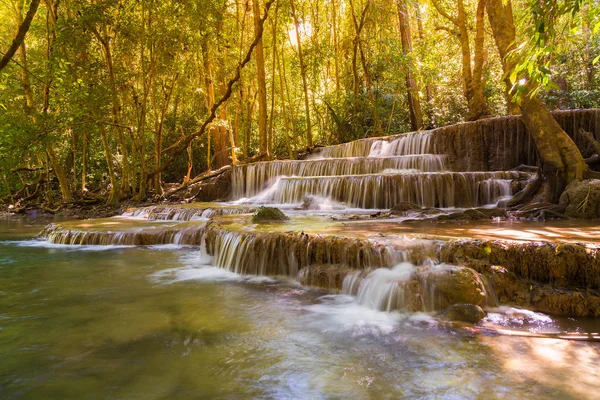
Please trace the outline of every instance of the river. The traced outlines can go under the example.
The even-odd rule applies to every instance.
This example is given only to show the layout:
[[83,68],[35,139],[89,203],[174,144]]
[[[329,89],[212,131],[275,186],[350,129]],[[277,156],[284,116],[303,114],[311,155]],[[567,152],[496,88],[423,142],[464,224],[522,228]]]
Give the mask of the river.
[[[373,311],[357,304],[353,297],[307,288],[287,279],[242,276],[211,266],[211,259],[198,248],[172,245],[139,247],[115,246],[74,246],[54,245],[36,238],[41,226],[21,221],[0,221],[0,399],[255,399],[366,399],[433,398],[456,399],[596,398],[600,388],[600,344],[556,339],[475,334],[468,329],[441,323],[431,315]],[[500,325],[527,331],[562,329],[583,332],[598,332],[598,320],[561,320],[537,313],[521,314],[516,312],[490,313],[488,320]],[[507,322],[506,315],[521,315]]]

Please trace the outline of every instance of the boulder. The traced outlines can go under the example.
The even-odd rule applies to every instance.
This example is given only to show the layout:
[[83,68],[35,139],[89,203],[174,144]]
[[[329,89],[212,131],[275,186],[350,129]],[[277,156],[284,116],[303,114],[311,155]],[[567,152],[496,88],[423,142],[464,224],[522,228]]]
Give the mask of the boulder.
[[411,301],[411,308],[416,311],[430,311],[443,310],[454,304],[471,304],[479,306],[484,304],[487,299],[487,294],[482,280],[477,272],[471,268],[447,264],[440,264],[427,267],[420,267],[412,278],[411,289],[413,299],[417,299]]
[[252,217],[252,223],[260,223],[281,221],[285,221],[289,220],[289,217],[285,215],[282,211],[274,207],[270,207],[260,206],[254,213]]
[[596,219],[600,218],[600,179],[593,179],[589,180],[575,181],[567,186],[560,198],[560,204],[566,206],[565,214],[570,217],[584,219]]

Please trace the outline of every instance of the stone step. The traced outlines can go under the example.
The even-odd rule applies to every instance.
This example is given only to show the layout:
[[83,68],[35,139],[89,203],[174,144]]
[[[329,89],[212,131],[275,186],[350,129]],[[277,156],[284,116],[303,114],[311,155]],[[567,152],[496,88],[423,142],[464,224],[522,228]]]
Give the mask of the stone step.
[[530,175],[507,170],[506,172],[421,172],[309,177],[278,177],[268,189],[253,197],[241,200],[240,204],[297,204],[303,202],[306,196],[317,196],[340,202],[352,207],[367,209],[388,209],[402,202],[409,202],[422,207],[450,208],[455,207],[473,207],[494,204],[501,198],[513,195],[522,186],[515,180],[526,180]]
[[446,171],[445,156],[433,154],[421,154],[417,155],[392,156],[336,158],[305,160],[286,160],[262,162],[234,167],[232,174],[232,199],[254,196],[266,188],[270,181],[279,176],[326,176],[359,175],[379,173],[388,170],[415,170],[427,172]]

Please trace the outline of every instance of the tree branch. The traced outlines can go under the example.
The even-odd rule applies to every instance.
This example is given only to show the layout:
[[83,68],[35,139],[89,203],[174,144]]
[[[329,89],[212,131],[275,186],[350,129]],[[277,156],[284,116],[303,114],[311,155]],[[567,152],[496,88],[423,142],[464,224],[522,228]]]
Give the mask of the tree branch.
[[5,67],[12,58],[24,40],[25,36],[28,31],[33,18],[37,11],[40,1],[41,0],[32,0],[28,11],[24,20],[21,25],[20,25],[16,36],[8,50],[0,60],[0,71]]
[[229,99],[233,91],[233,86],[241,77],[241,71],[250,60],[254,49],[262,37],[264,28],[264,24],[268,16],[269,9],[276,0],[269,0],[265,5],[265,12],[264,17],[260,18],[254,40],[248,50],[245,57],[240,63],[236,69],[234,77],[230,79],[227,85],[226,91],[221,98],[211,108],[210,113],[206,118],[198,130],[188,135],[182,140],[180,140],[180,145],[175,150],[169,159],[165,161],[161,167],[147,174],[147,179],[151,179],[156,175],[164,171],[170,164],[174,162],[178,155],[185,150],[192,140],[205,134],[207,128],[216,117],[216,113],[219,107]]
[[438,11],[438,13],[451,22],[455,25],[458,26],[459,24],[458,19],[450,15],[443,9],[438,1],[439,0],[431,0],[431,2],[436,10]]

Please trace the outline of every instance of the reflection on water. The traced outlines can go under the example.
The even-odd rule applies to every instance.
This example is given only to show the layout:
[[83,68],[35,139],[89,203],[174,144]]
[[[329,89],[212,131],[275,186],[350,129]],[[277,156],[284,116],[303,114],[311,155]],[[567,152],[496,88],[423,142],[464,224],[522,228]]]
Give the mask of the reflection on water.
[[593,398],[600,387],[598,364],[600,357],[598,344],[544,339],[477,335],[438,322],[429,315],[376,312],[357,304],[351,296],[331,295],[277,279],[243,277],[211,266],[211,259],[195,248],[172,246],[106,248],[101,251],[89,251],[88,247],[45,246],[39,241],[23,241],[22,229],[0,232],[0,399],[46,399],[118,398],[157,399],[221,398],[331,399],[347,398]]

